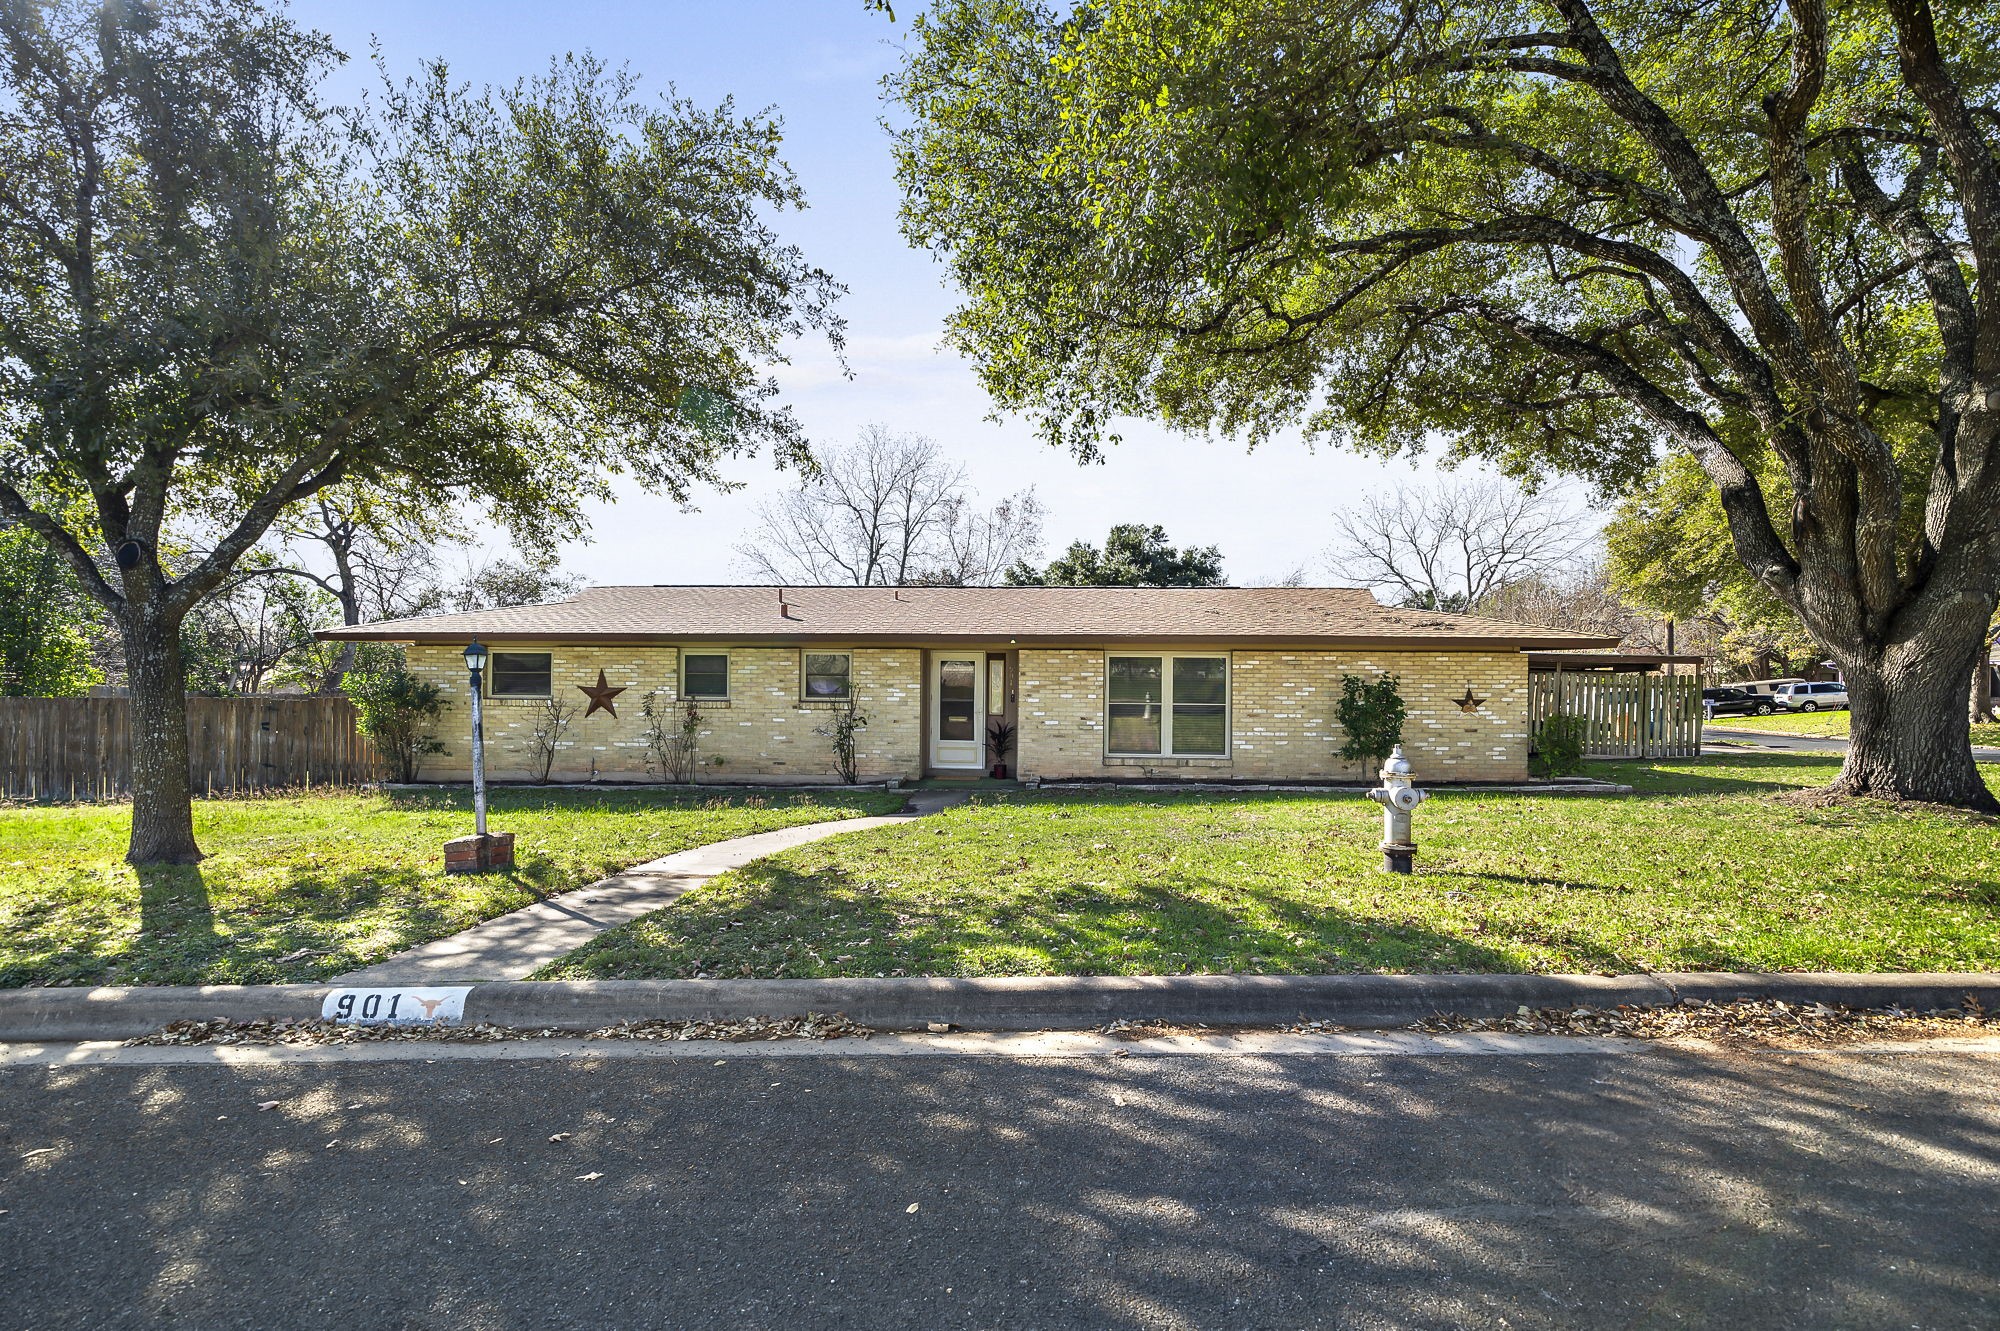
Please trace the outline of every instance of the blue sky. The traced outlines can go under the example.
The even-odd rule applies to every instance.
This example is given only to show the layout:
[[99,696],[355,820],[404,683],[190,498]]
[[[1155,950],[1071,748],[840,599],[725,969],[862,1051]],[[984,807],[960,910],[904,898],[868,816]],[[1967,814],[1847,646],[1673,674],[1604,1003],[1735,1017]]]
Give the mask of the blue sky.
[[[332,36],[352,59],[327,90],[343,101],[372,77],[366,60],[371,38],[378,39],[393,72],[408,73],[422,57],[443,56],[461,79],[503,83],[541,70],[553,54],[588,49],[643,76],[647,87],[713,103],[731,95],[746,110],[772,105],[786,120],[785,157],[799,176],[811,208],[778,219],[784,234],[845,284],[852,380],[840,377],[824,344],[803,346],[777,378],[814,443],[846,441],[867,422],[930,435],[966,464],[981,496],[989,500],[1032,484],[1050,511],[1046,535],[1051,554],[1079,536],[1098,541],[1113,522],[1161,522],[1177,542],[1220,545],[1232,582],[1274,578],[1306,564],[1319,582],[1328,515],[1362,491],[1395,483],[1408,469],[1288,440],[1248,455],[1239,443],[1187,439],[1135,421],[1108,464],[1083,467],[1034,440],[1023,423],[986,421],[990,405],[969,366],[935,344],[954,297],[931,258],[904,245],[896,225],[897,192],[880,119],[879,78],[896,64],[904,24],[864,10],[860,0],[722,0],[656,3],[406,0],[301,0],[292,7],[297,19]],[[743,490],[699,496],[693,514],[635,490],[593,513],[593,540],[564,550],[564,564],[593,582],[710,582],[746,580],[731,549],[752,523],[755,500],[788,483],[765,460],[743,460],[730,469]],[[899,3],[900,21],[919,8]]]

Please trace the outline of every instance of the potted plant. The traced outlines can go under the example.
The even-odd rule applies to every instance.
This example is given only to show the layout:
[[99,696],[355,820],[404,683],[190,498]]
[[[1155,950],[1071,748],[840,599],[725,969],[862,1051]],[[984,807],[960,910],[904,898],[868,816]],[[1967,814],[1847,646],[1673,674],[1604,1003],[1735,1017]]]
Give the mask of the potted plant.
[[990,723],[987,736],[989,753],[992,763],[990,774],[994,779],[1007,779],[1008,767],[1005,760],[1013,744],[1016,733],[1015,727],[1003,720],[995,719]]

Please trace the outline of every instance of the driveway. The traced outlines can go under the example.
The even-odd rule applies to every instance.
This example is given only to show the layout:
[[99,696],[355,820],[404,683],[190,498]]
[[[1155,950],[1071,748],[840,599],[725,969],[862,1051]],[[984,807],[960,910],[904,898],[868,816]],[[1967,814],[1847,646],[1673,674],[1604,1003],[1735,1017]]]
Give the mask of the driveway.
[[[1846,754],[1848,739],[1805,736],[1735,727],[1720,727],[1709,725],[1704,728],[1704,753],[1725,753],[1749,749],[1763,751]],[[1983,762],[2000,762],[2000,748],[1974,745],[1973,754],[1976,760]]]
[[373,1328],[1213,1328],[1994,1327],[2000,1318],[2000,1053],[1727,1054],[1661,1050],[1482,1056],[1148,1056],[1125,1057],[1053,1058],[730,1056],[635,1060],[457,1060],[354,1063],[13,1067],[0,1075],[0,1327]]

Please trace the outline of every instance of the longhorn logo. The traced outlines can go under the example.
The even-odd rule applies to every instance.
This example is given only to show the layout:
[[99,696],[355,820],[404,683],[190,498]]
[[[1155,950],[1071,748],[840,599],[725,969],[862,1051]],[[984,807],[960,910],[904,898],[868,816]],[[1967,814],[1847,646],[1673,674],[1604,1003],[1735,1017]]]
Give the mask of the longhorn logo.
[[436,1010],[447,1001],[447,997],[429,998],[423,998],[419,997],[414,1000],[424,1011],[425,1020],[435,1020]]

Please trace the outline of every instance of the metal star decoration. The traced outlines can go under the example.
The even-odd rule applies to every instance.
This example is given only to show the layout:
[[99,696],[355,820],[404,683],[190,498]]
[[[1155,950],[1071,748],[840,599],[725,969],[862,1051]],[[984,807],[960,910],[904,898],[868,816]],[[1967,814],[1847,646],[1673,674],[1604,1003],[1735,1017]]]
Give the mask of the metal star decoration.
[[613,700],[625,690],[625,686],[609,687],[604,670],[600,668],[596,686],[576,685],[589,699],[589,705],[584,714],[586,718],[601,710],[608,712],[615,719],[617,715]]
[[1463,697],[1454,700],[1463,713],[1474,714],[1488,700],[1476,697],[1469,685]]

